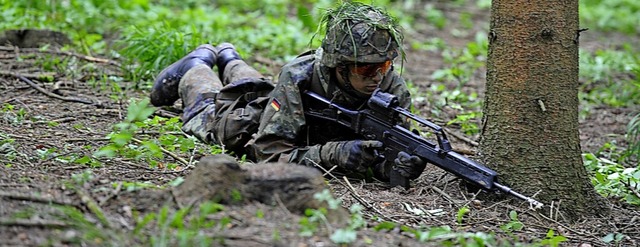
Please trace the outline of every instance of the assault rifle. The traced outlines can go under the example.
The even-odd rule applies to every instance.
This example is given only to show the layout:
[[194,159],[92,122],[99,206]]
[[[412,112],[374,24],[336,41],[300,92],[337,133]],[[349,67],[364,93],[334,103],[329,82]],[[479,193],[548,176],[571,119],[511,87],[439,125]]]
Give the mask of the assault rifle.
[[[382,141],[384,150],[380,155],[389,162],[394,162],[399,152],[403,151],[411,155],[415,155],[464,180],[487,191],[500,191],[526,201],[538,208],[544,205],[532,198],[523,195],[497,182],[497,172],[490,169],[452,150],[450,143],[441,127],[431,122],[421,118],[400,107],[397,97],[391,94],[376,90],[367,102],[369,108],[362,110],[350,110],[338,105],[311,91],[306,91],[305,94],[320,104],[327,104],[325,109],[311,109],[305,110],[305,115],[334,122],[349,128],[366,139]],[[438,144],[422,138],[417,131],[413,132],[402,126],[403,116],[433,130]],[[392,169],[390,175],[390,186],[401,186],[405,188],[409,188],[409,180]]]

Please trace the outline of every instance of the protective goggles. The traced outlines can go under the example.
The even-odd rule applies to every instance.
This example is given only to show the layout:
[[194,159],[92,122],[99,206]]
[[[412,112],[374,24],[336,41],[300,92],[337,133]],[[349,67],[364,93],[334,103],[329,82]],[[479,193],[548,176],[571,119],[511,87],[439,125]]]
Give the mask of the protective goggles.
[[355,64],[351,66],[350,71],[352,74],[356,74],[365,77],[374,77],[378,75],[379,72],[381,75],[385,75],[390,69],[392,65],[391,59],[386,61],[381,63],[361,63]]

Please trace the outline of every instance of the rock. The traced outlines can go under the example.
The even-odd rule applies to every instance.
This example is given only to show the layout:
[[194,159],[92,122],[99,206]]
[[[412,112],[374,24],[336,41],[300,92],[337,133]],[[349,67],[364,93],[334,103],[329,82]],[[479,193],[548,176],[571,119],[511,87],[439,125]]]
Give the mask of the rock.
[[182,207],[188,206],[211,200],[221,203],[230,203],[239,202],[241,195],[246,193],[244,184],[248,181],[248,173],[240,168],[235,159],[231,156],[222,154],[223,155],[206,156],[202,158],[195,168],[185,179],[183,183],[173,189],[173,194],[177,203]]
[[323,206],[321,203],[314,199],[313,195],[328,188],[321,173],[317,169],[293,164],[279,163],[269,163],[267,164],[253,165],[248,168],[249,179],[245,185],[247,194],[246,195],[249,199],[259,201],[263,203],[273,205],[281,203],[292,211],[302,212],[307,208],[317,208]]
[[255,202],[277,207],[283,207],[295,214],[303,214],[306,209],[310,208],[315,209],[323,207],[327,209],[326,213],[327,221],[336,227],[344,227],[349,223],[350,215],[345,208],[330,209],[326,202],[319,201],[314,198],[315,194],[329,188],[320,172],[314,168],[284,163],[245,164],[239,165],[234,157],[224,154],[203,157],[192,171],[185,178],[183,183],[175,187],[161,190],[147,189],[119,194],[118,199],[119,205],[116,210],[130,218],[134,215],[126,211],[155,212],[166,206],[172,210],[199,205],[204,202],[210,201],[222,204],[242,206]]
[[194,170],[187,176],[182,184],[173,189],[175,200],[181,207],[188,206],[210,200],[225,204],[235,204],[255,201],[270,205],[276,205],[280,203],[291,211],[302,212],[307,208],[316,208],[323,205],[313,198],[314,194],[328,188],[321,173],[313,168],[293,164],[279,163],[251,164],[240,166],[232,156],[221,154],[222,155],[207,156],[202,158]]

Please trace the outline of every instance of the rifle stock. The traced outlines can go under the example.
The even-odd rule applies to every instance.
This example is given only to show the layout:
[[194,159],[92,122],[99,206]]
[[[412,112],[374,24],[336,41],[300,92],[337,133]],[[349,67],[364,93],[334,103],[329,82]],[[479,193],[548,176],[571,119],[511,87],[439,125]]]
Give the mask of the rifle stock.
[[[500,191],[526,201],[538,208],[543,206],[543,204],[531,198],[518,193],[506,186],[497,183],[497,173],[490,169],[462,155],[451,150],[451,146],[442,128],[435,124],[419,117],[400,107],[396,96],[376,90],[372,95],[368,102],[369,109],[356,111],[345,108],[329,101],[323,97],[311,91],[305,91],[306,95],[322,104],[326,104],[327,108],[318,110],[310,109],[305,111],[305,115],[335,122],[349,128],[366,139],[381,141],[384,145],[384,150],[381,155],[389,162],[393,163],[399,152],[403,151],[411,155],[415,155],[464,180],[487,191]],[[407,118],[432,129],[437,139],[437,143],[432,142],[409,130],[401,125],[403,118]],[[389,175],[391,186],[401,186],[405,188],[409,188],[409,179],[401,175],[392,168]]]

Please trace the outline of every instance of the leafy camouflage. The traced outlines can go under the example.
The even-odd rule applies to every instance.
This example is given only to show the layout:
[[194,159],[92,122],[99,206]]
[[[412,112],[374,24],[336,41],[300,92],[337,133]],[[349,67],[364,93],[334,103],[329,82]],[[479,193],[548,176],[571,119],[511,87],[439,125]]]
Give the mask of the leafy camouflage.
[[327,67],[335,67],[342,64],[359,63],[379,63],[396,58],[401,47],[403,37],[395,20],[382,10],[373,6],[355,2],[346,2],[339,7],[328,11],[323,18],[322,21],[327,31],[322,42],[322,47],[324,51],[324,55],[321,60],[322,64]]

